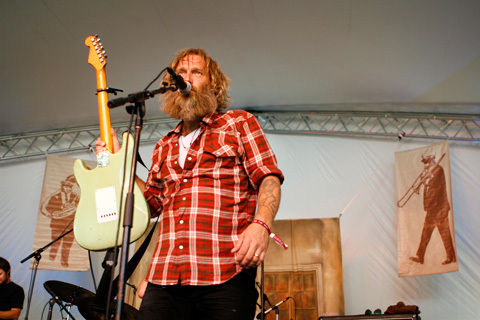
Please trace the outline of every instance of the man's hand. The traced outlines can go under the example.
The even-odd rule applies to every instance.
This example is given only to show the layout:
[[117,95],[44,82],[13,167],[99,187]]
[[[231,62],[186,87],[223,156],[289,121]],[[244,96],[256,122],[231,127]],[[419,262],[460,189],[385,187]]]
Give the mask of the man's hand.
[[262,226],[252,222],[245,230],[239,237],[239,238],[231,252],[235,254],[235,262],[244,268],[251,268],[260,265],[264,260],[267,250],[269,242],[269,236],[267,230]]
[[147,280],[144,279],[139,285],[138,288],[137,293],[140,298],[143,298],[146,290],[146,288],[148,284]]
[[[118,137],[116,133],[112,127],[111,129],[111,133],[113,141],[113,153],[115,153],[119,151],[121,147],[119,143]],[[105,142],[100,139],[102,138],[98,138],[95,143],[96,145],[96,154],[106,151],[107,151],[106,144]]]
[[[252,223],[243,231],[231,252],[235,254],[235,262],[244,268],[256,267],[261,264],[264,260],[266,252],[268,248],[269,240],[269,233],[265,227],[257,223]],[[281,184],[279,178],[273,175],[269,175],[264,178],[259,187],[257,210],[255,218],[262,221],[271,229],[273,221],[280,203],[281,191],[280,186]]]

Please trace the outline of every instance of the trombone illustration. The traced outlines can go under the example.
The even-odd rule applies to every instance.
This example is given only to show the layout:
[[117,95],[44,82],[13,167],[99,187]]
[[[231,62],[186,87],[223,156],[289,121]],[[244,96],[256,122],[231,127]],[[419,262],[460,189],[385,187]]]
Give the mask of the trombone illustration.
[[420,188],[423,186],[430,175],[429,172],[435,167],[444,159],[445,153],[443,154],[436,163],[434,167],[430,168],[429,163],[436,157],[432,155],[424,158],[423,155],[421,161],[425,163],[424,169],[420,173],[409,188],[401,198],[397,202],[397,208],[403,208],[413,195],[416,194],[418,195],[420,192]]

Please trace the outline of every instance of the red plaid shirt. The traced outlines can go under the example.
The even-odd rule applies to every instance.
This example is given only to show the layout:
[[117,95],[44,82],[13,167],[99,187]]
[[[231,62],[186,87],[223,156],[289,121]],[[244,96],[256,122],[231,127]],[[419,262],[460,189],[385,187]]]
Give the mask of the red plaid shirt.
[[181,123],[158,142],[152,156],[153,164],[147,180],[145,195],[154,217],[161,213],[159,224],[159,237],[147,278],[149,282],[161,285],[174,285],[180,283],[184,285],[210,285],[222,283],[230,279],[242,269],[235,264],[234,257],[231,251],[237,238],[251,222],[255,214],[258,188],[260,183],[265,176],[275,174],[283,181],[283,173],[278,169],[275,156],[256,118],[248,112],[238,110],[208,115],[202,119],[200,135],[189,148],[183,170],[178,163]]

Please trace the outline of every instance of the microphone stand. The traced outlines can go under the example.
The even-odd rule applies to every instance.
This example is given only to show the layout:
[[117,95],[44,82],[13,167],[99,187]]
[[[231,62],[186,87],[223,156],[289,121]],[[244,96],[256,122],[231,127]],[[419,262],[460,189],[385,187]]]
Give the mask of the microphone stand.
[[157,94],[162,94],[170,90],[173,91],[177,90],[177,86],[172,86],[166,87],[165,83],[158,89],[150,91],[144,91],[131,94],[124,98],[118,98],[108,102],[108,108],[114,108],[129,103],[133,103],[133,106],[127,106],[127,113],[136,115],[134,144],[132,162],[130,173],[130,178],[129,189],[126,198],[125,205],[123,226],[124,228],[118,280],[118,288],[116,309],[115,320],[120,320],[122,315],[123,306],[126,283],[126,267],[128,260],[128,255],[133,217],[134,201],[134,190],[136,174],[136,167],[141,133],[143,125],[143,118],[145,114],[145,105],[144,101],[155,96]]
[[275,307],[275,316],[276,320],[280,319],[279,318],[279,308],[277,307]]
[[261,320],[264,320],[265,318],[265,302],[264,283],[264,261],[262,261],[261,266],[261,293],[260,291],[261,299]]
[[34,286],[37,272],[39,263],[41,259],[41,253],[46,249],[52,245],[54,243],[73,231],[73,228],[68,231],[64,233],[43,247],[39,249],[38,249],[22,260],[21,261],[20,263],[23,263],[33,257],[35,258],[33,265],[31,278],[29,288],[27,302],[27,307],[26,312],[25,319],[28,320],[28,317],[32,299]]
[[55,301],[52,297],[49,301],[49,308],[47,318],[47,320],[52,320],[53,309],[54,303],[55,305]]

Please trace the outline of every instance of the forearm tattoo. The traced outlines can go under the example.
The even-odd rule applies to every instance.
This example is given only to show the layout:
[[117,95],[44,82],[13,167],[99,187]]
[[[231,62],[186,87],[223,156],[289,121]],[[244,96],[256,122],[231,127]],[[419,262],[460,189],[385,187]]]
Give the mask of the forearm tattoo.
[[262,183],[260,192],[259,197],[258,207],[268,210],[271,214],[275,215],[278,208],[279,203],[280,199],[280,184],[278,180],[274,177],[266,177]]

